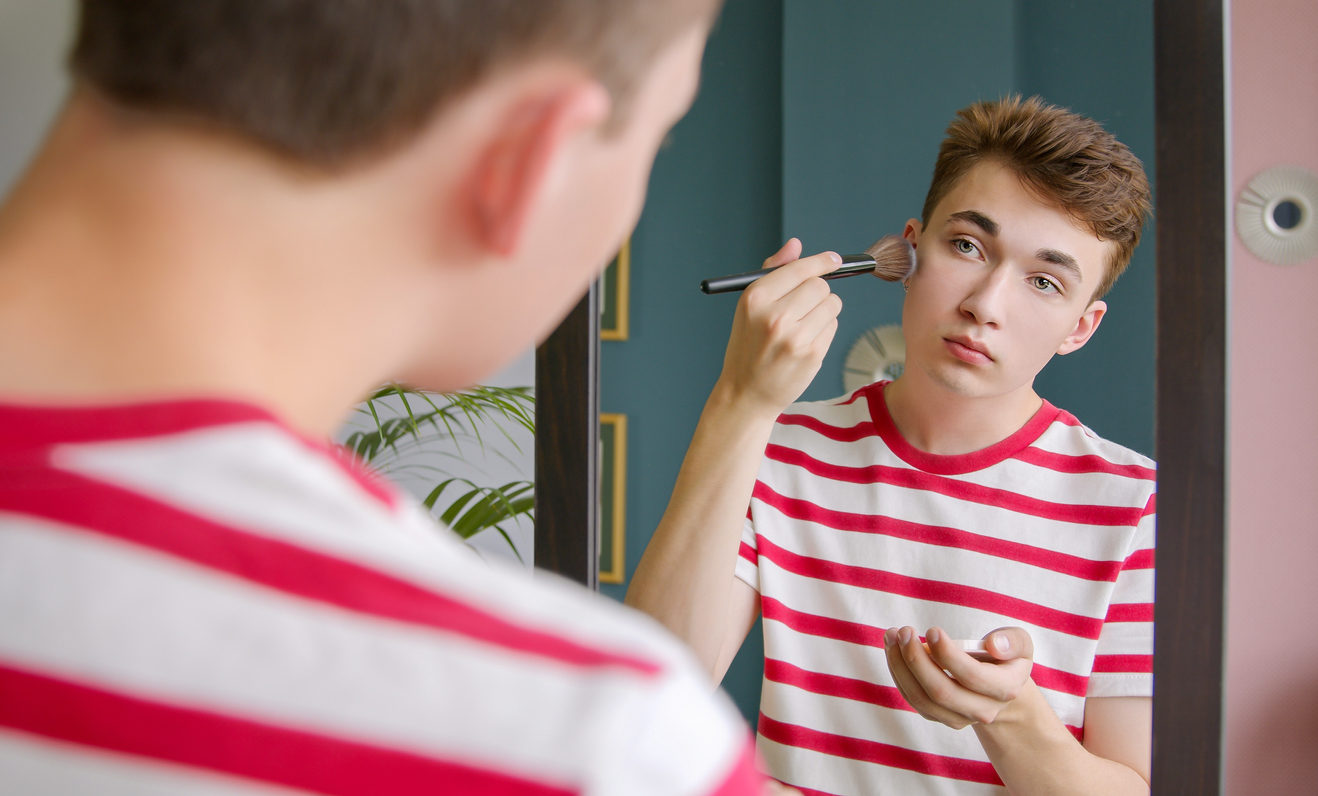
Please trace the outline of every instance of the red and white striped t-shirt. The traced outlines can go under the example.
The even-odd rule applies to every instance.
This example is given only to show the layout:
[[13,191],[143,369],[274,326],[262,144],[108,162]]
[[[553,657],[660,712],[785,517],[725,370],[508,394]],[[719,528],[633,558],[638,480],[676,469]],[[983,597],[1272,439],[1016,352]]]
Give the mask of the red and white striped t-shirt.
[[217,401],[184,401],[71,410],[0,405],[0,791],[28,794],[437,794],[756,794],[751,734],[678,645],[640,616],[558,579],[482,561],[405,497],[251,405]]
[[881,382],[836,400],[792,405],[776,424],[752,498],[736,574],[760,593],[766,656],[758,744],[771,774],[811,793],[996,793],[1002,784],[975,734],[926,720],[910,709],[894,685],[883,652],[883,631],[890,626],[941,627],[954,638],[977,639],[999,626],[1021,626],[1031,634],[1036,652],[1032,677],[1065,725],[1082,738],[1085,697],[1151,696],[1155,474],[1153,461],[1097,435],[1048,402],[1016,434],[986,449],[960,456],[931,455],[915,449],[900,436],[887,411]]

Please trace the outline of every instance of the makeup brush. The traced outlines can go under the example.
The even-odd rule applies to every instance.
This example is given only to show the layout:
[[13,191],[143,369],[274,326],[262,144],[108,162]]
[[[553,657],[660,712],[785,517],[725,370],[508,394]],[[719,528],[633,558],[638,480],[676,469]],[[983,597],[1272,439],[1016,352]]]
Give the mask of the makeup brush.
[[[883,237],[867,248],[863,254],[842,255],[843,264],[832,272],[822,275],[822,279],[831,280],[861,274],[871,273],[887,281],[903,281],[914,272],[916,265],[914,249],[904,237],[895,234]],[[703,280],[700,289],[707,294],[739,291],[777,268],[763,268],[758,270]]]

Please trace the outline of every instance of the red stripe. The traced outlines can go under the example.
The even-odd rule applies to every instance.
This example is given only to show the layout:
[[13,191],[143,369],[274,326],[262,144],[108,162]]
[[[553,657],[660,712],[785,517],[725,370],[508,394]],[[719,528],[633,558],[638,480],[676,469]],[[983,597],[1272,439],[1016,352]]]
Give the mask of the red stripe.
[[1023,462],[1057,472],[1069,474],[1107,474],[1145,481],[1156,481],[1156,473],[1154,469],[1138,464],[1122,464],[1110,461],[1096,454],[1080,455],[1071,455],[1048,451],[1029,446],[1017,454],[1016,458]]
[[[766,679],[812,693],[866,703],[889,709],[915,712],[896,687],[883,685],[869,681],[810,671],[779,660],[766,658],[764,675]],[[1033,668],[1031,678],[1039,687],[1075,696],[1084,696],[1088,679],[1040,666],[1036,663]],[[1064,725],[1077,738],[1083,735],[1083,729],[1070,725]]]
[[[1032,666],[1030,677],[1039,688],[1044,689],[1071,696],[1082,697],[1086,696],[1088,685],[1088,677],[1043,665],[1035,661]],[[1068,726],[1074,733],[1080,730]]]
[[790,608],[774,598],[761,597],[761,609],[764,620],[777,621],[796,631],[804,634],[848,642],[880,649],[884,649],[883,638],[884,628],[801,612]]
[[1117,527],[1137,525],[1143,511],[1120,506],[1057,503],[1038,499],[1007,490],[994,488],[908,468],[879,465],[857,467],[838,465],[819,461],[801,451],[771,443],[766,449],[766,456],[775,461],[801,468],[821,478],[855,484],[883,484],[940,494],[956,499],[1061,522]]
[[1143,548],[1135,551],[1130,554],[1125,561],[1122,567],[1123,570],[1153,569],[1155,565],[1155,553],[1153,548]]
[[792,747],[807,749],[830,755],[953,779],[999,786],[1003,784],[991,763],[920,752],[885,743],[824,732],[775,720],[761,713],[759,719],[759,731],[762,736],[772,741]]
[[798,554],[780,547],[761,535],[758,539],[758,553],[783,569],[801,576],[927,601],[975,608],[1086,639],[1097,639],[1102,627],[1102,620],[1052,608],[978,587],[902,575],[874,568],[850,565]]
[[340,470],[371,496],[391,509],[397,505],[397,492],[380,481],[379,476],[342,448],[299,434],[263,408],[251,404],[218,400],[185,400],[117,405],[60,408],[8,405],[0,404],[0,447],[9,450],[24,449],[44,451],[55,445],[149,439],[237,424],[267,424],[305,448],[329,457]]
[[619,667],[650,676],[660,671],[657,663],[638,657],[596,649],[535,629],[520,626],[476,607],[366,566],[281,541],[223,526],[135,493],[68,473],[26,470],[0,478],[0,509],[40,516],[175,557],[276,590],[363,614],[429,627],[489,645],[581,667]]
[[758,554],[755,548],[743,541],[740,543],[739,552],[740,557],[753,564],[758,565]]
[[465,764],[192,708],[153,702],[0,665],[0,724],[28,733],[105,750],[159,760],[320,793],[353,796],[427,794],[450,792],[481,794],[570,794],[574,790]]
[[992,556],[1092,581],[1110,582],[1115,580],[1121,569],[1121,563],[1113,561],[1096,561],[1031,545],[988,537],[948,527],[922,524],[880,515],[839,511],[824,508],[808,501],[784,496],[758,480],[752,496],[789,518],[806,521],[849,532],[877,534],[934,546],[955,548]]
[[764,675],[766,679],[794,687],[811,693],[863,702],[886,708],[914,712],[897,688],[859,679],[813,672],[780,660],[766,658]]
[[1152,673],[1153,655],[1131,655],[1099,655],[1095,657],[1093,672],[1098,673]]
[[792,785],[792,787],[801,792],[805,796],[840,796],[840,795],[825,791],[807,788],[799,785]]
[[1104,622],[1154,622],[1154,605],[1150,603],[1114,603],[1109,605],[1108,611]]
[[[869,647],[879,650],[884,650],[883,636],[885,628],[807,613],[790,608],[775,598],[761,597],[762,616],[767,621],[776,621],[798,633],[823,638],[828,638]],[[1036,661],[1032,664],[1031,677],[1040,688],[1071,696],[1083,697],[1087,691],[1088,677],[1044,665]],[[768,673],[766,661],[766,678]]]
[[97,442],[167,435],[236,423],[263,422],[278,423],[273,415],[254,405],[221,400],[183,400],[119,405],[57,408],[44,406],[0,405],[0,443],[4,448],[46,446],[58,443]]
[[778,420],[779,425],[803,427],[832,440],[842,442],[854,442],[875,436],[875,427],[869,419],[850,427],[838,427],[827,424],[812,415],[793,414],[782,414]]
[[709,796],[760,796],[764,777],[758,770],[753,742],[748,738],[727,777],[711,792]]
[[1150,496],[1142,517],[1147,517],[1156,514],[1156,492]]

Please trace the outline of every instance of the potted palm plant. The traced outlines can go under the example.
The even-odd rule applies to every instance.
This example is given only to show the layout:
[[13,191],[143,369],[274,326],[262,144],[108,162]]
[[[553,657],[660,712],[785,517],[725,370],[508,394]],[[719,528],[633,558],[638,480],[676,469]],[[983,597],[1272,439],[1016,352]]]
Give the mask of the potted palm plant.
[[[509,449],[519,454],[534,431],[534,395],[531,387],[480,386],[454,393],[430,393],[390,384],[379,389],[356,408],[361,422],[349,424],[340,444],[353,455],[415,494],[437,519],[467,541],[485,532],[498,533],[516,558],[523,559],[511,532],[521,522],[533,523],[534,482],[523,478],[496,478],[497,485],[480,481],[481,460],[507,460]],[[497,440],[487,439],[492,432],[497,433]]]

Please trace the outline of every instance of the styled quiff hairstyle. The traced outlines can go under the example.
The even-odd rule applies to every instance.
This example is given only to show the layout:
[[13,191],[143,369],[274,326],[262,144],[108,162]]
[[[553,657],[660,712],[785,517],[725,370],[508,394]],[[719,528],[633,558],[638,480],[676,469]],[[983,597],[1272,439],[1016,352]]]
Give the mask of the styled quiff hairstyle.
[[118,105],[213,125],[295,160],[319,166],[333,166],[381,152],[415,134],[449,102],[502,68],[539,57],[558,57],[582,65],[607,88],[615,104],[609,127],[617,130],[635,89],[664,47],[696,25],[710,25],[723,0],[298,0],[82,0],[80,21],[70,63],[75,77]]
[[1046,201],[1057,204],[1102,239],[1117,244],[1093,299],[1105,295],[1128,265],[1141,236],[1142,225],[1151,212],[1151,194],[1143,166],[1129,148],[1093,120],[1049,104],[1034,96],[1024,100],[1014,95],[995,102],[978,102],[959,111],[948,129],[938,155],[931,184],[922,210],[922,222],[927,225],[935,207],[970,169],[982,161],[998,161],[1016,172],[1024,183]]

